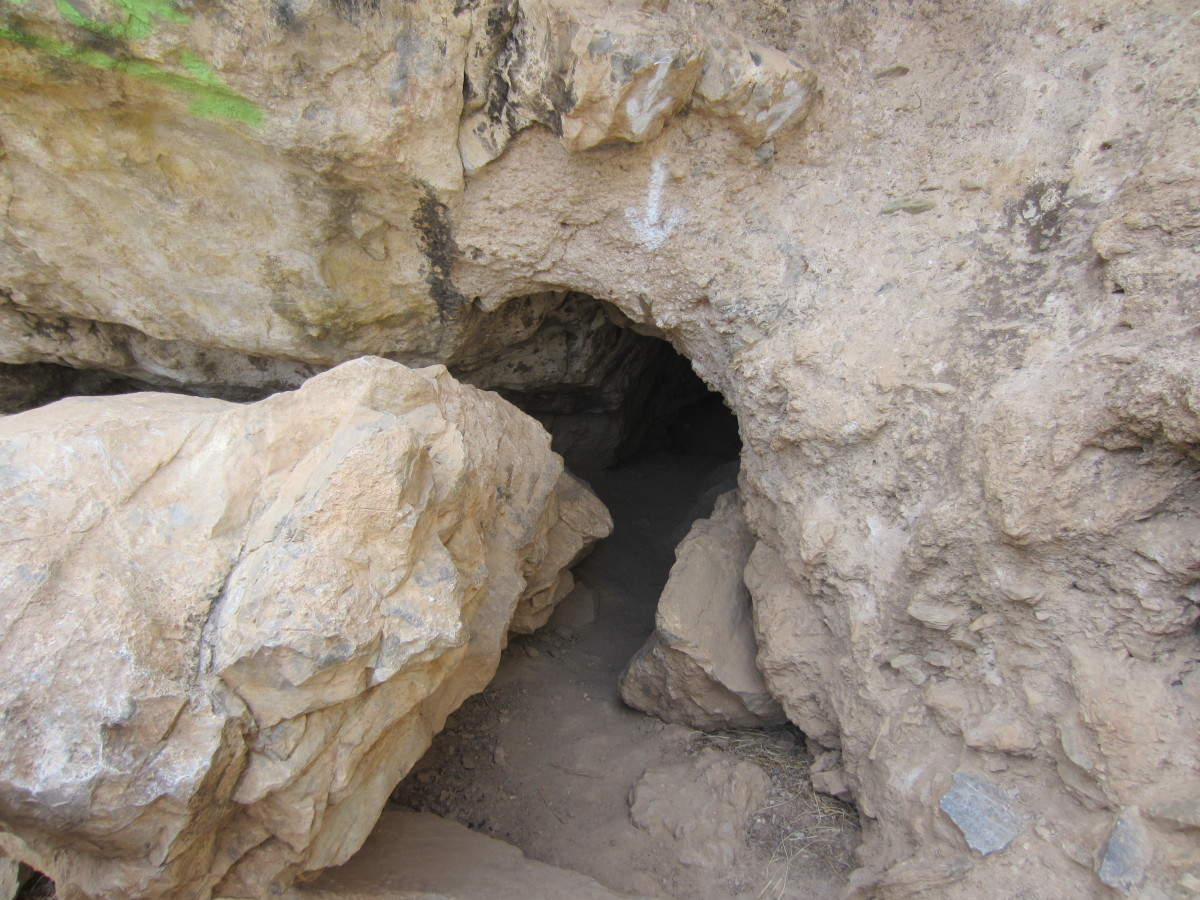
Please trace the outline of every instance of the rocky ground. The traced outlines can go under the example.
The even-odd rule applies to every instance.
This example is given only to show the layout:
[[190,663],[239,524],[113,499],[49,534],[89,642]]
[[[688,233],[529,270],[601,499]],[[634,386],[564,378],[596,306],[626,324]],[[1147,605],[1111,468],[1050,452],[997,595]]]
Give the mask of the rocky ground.
[[[625,706],[618,696],[617,677],[653,627],[655,605],[673,558],[673,548],[694,518],[705,515],[729,467],[715,468],[710,457],[658,455],[595,476],[590,482],[614,515],[616,529],[575,572],[579,585],[547,629],[512,641],[490,688],[467,701],[450,719],[428,753],[394,794],[395,803],[458,820],[474,829],[515,844],[530,857],[584,873],[617,890],[654,897],[689,898],[834,896],[846,880],[858,832],[853,808],[811,790],[807,777],[810,759],[801,734],[790,728],[705,734],[648,717]],[[747,759],[770,776],[767,783],[742,761]]]

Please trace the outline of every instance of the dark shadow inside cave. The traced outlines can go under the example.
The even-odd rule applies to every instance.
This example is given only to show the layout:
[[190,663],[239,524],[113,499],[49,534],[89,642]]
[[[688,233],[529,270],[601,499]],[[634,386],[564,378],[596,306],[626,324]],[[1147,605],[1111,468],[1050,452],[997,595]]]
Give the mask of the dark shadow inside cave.
[[693,371],[688,360],[662,338],[643,332],[610,304],[578,292],[547,292],[510,300],[476,327],[481,337],[488,332],[493,340],[473,340],[448,367],[456,378],[496,392],[542,423],[553,436],[553,445],[573,472],[586,475],[642,455],[663,451],[724,461],[736,459],[741,449],[736,419],[717,392],[710,390]]

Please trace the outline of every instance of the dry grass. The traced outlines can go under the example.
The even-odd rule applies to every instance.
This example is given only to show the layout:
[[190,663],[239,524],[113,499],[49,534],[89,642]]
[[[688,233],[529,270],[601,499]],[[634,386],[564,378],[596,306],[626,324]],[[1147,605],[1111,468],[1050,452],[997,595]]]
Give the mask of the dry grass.
[[759,900],[781,900],[788,896],[792,881],[801,882],[812,876],[844,881],[854,866],[852,853],[859,840],[859,823],[854,806],[813,790],[809,778],[811,758],[800,733],[789,726],[775,729],[749,729],[698,735],[697,747],[711,746],[756,764],[771,777],[772,788],[765,804],[754,816],[750,837],[765,859],[765,870],[758,896]]

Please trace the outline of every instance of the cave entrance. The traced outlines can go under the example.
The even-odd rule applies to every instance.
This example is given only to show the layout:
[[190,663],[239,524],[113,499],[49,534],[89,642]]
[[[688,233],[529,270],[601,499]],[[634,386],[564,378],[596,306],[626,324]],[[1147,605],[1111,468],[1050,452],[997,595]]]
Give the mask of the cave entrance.
[[554,291],[512,299],[496,311],[469,321],[473,339],[463,341],[464,350],[447,364],[458,379],[497,392],[543,424],[553,437],[553,446],[574,473],[587,477],[635,458],[658,452],[709,461],[712,466],[737,460],[741,446],[736,419],[719,393],[709,389],[693,371],[689,361],[659,336],[636,325],[611,304],[578,292]]
[[[450,819],[519,847],[527,856],[591,876],[610,888],[638,895],[713,900],[761,890],[769,878],[791,887],[768,896],[788,896],[799,883],[805,896],[833,896],[841,889],[856,839],[852,812],[831,798],[815,798],[808,784],[809,761],[801,734],[787,725],[741,733],[707,734],[640,713],[623,703],[617,682],[654,629],[656,609],[679,545],[695,521],[709,517],[719,496],[736,487],[741,446],[736,417],[694,373],[689,362],[662,339],[638,332],[613,306],[577,293],[511,300],[500,312],[521,336],[501,357],[452,362],[451,371],[462,379],[497,391],[544,424],[571,470],[587,480],[614,516],[614,532],[573,570],[577,585],[537,633],[513,636],[491,685],[459,708],[392,797],[398,806]],[[826,822],[815,840],[795,822],[815,811]],[[797,834],[813,854],[800,861],[785,843]],[[763,768],[738,768],[748,754]],[[802,828],[819,826],[810,815]]]

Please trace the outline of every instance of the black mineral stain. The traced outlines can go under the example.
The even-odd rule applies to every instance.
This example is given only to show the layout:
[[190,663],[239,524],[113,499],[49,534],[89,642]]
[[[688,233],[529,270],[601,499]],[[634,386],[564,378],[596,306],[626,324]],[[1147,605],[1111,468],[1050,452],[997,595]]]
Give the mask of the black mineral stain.
[[294,33],[301,30],[300,23],[296,17],[292,4],[292,0],[273,0],[271,7],[271,19],[276,26],[286,31]]
[[450,318],[468,301],[454,286],[451,279],[452,258],[458,250],[453,238],[448,209],[437,197],[435,192],[428,184],[420,183],[423,191],[412,220],[422,250],[429,262],[429,270],[426,279],[431,295],[438,307],[440,318],[444,321]]
[[1061,234],[1065,218],[1070,206],[1066,198],[1067,185],[1063,182],[1032,182],[1020,200],[1009,209],[1009,221],[1011,226],[1018,227],[1024,231],[1027,243],[1032,252],[1041,252],[1047,250],[1057,241]]
[[365,13],[372,13],[377,12],[380,6],[380,0],[328,0],[340,19],[353,21],[358,19]]

